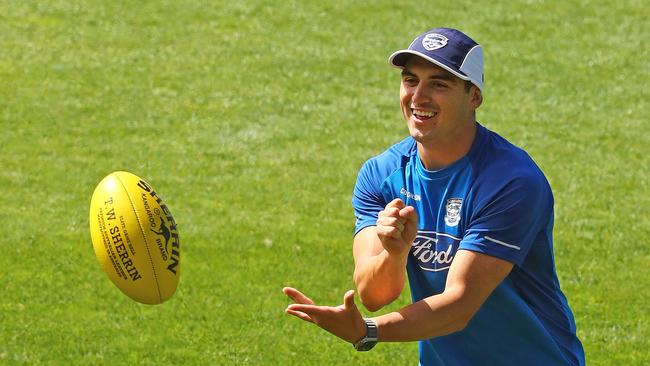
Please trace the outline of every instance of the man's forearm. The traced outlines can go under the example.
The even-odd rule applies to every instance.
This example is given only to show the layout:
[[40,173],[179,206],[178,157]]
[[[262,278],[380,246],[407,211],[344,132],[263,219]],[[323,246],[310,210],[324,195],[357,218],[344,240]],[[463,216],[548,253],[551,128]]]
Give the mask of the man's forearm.
[[373,318],[378,326],[378,337],[380,342],[411,341],[423,340],[453,333],[462,330],[474,313],[474,309],[468,307],[459,296],[452,291],[447,292],[427,298],[407,306],[396,312],[390,313]]
[[466,250],[459,250],[456,255],[448,273],[444,291],[440,294],[430,296],[405,307],[398,311],[374,318],[378,326],[378,336],[380,341],[412,341],[432,338],[456,332],[463,330],[475,314],[498,285],[503,281],[513,268],[513,264],[502,259]]
[[401,293],[403,289],[405,281],[405,271],[407,256],[402,256],[390,255],[384,250],[374,256],[366,258],[362,263],[357,264],[354,275],[354,280],[358,290],[359,297],[366,308],[371,311],[375,311],[395,300]]

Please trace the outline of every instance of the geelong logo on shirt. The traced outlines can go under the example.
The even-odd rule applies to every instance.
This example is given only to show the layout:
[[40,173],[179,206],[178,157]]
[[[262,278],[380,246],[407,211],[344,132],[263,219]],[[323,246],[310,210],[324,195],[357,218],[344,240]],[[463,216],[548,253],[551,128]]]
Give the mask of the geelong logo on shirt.
[[431,231],[419,231],[412,245],[410,254],[415,258],[420,268],[424,270],[436,272],[445,270],[449,268],[457,251],[461,239],[448,234]]
[[462,206],[462,202],[463,202],[462,198],[449,198],[446,203],[446,212],[444,218],[446,225],[452,227],[457,226],[460,220],[460,214]]

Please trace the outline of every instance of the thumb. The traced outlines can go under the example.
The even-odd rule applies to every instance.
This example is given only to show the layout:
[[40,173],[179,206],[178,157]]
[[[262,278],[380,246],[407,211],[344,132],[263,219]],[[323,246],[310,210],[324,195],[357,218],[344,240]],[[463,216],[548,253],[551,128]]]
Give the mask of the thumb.
[[418,216],[416,211],[414,207],[412,206],[405,206],[404,208],[400,209],[399,214],[399,216],[403,219],[407,220],[407,222],[417,223],[418,221]]
[[347,309],[356,309],[356,306],[354,301],[354,297],[355,291],[353,290],[348,290],[344,295],[343,304],[344,302],[344,307]]
[[418,228],[418,216],[416,212],[414,207],[408,206],[399,211],[399,215],[401,218],[406,220],[402,234],[403,237],[408,240],[413,240],[417,234]]

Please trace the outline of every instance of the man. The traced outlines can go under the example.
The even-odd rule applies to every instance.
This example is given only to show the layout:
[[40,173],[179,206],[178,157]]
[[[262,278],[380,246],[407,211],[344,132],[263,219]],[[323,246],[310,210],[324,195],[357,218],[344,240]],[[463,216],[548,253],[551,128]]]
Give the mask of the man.
[[378,341],[419,341],[420,365],[585,365],[584,352],[576,335],[573,315],[560,288],[555,269],[552,244],[553,206],[552,192],[542,172],[526,153],[476,121],[475,111],[482,103],[483,77],[482,48],[459,30],[438,27],[419,35],[408,48],[394,53],[389,57],[390,64],[401,69],[400,105],[411,136],[364,164],[359,173],[352,200],[357,218],[353,251],[355,262],[354,280],[361,300],[368,310],[376,311],[397,298],[402,291],[407,273],[414,303],[398,311],[368,319],[362,317],[354,302],[354,290],[344,294],[344,304],[337,307],[319,306],[296,289],[285,287],[284,292],[295,301],[285,312],[316,324],[339,337],[354,344],[358,350],[368,350]]

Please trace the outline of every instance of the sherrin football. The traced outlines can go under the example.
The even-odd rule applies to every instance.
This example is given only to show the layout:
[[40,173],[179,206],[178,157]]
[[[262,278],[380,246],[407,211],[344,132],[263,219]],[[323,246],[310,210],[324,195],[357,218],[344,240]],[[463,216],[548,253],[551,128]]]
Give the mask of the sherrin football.
[[134,300],[146,304],[159,304],[170,298],[176,290],[180,275],[180,243],[176,223],[169,210],[152,186],[139,177],[129,172],[117,171],[106,176],[97,186],[92,196],[90,208],[90,230],[94,251],[98,260],[110,279],[121,291]]

